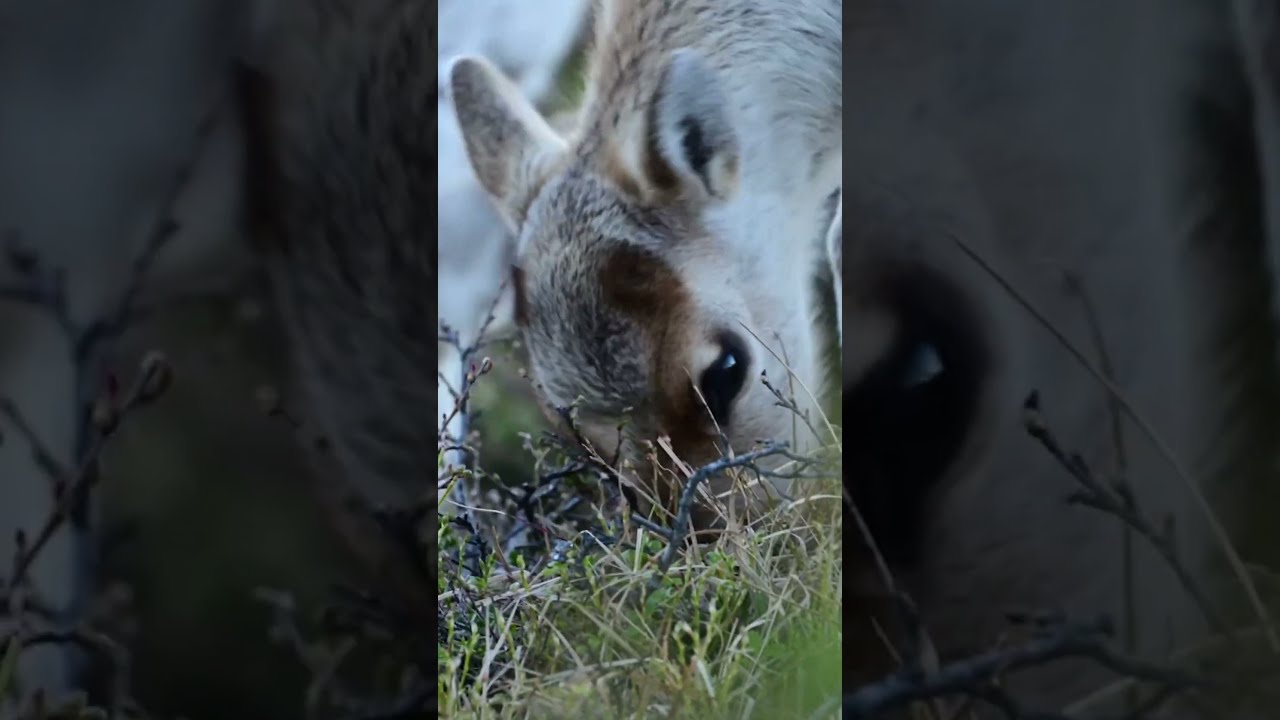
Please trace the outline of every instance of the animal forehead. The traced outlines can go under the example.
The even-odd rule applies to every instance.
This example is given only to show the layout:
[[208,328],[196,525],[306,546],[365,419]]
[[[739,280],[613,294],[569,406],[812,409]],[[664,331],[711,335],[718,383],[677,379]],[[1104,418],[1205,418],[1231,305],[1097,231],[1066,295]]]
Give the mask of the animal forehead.
[[679,274],[673,260],[690,229],[677,213],[658,207],[648,207],[630,200],[603,178],[580,167],[573,167],[548,184],[533,207],[522,245],[523,265],[536,276],[529,279],[544,288],[548,303],[574,302],[603,317],[617,312],[649,329],[662,309],[669,308],[684,297]]
[[524,267],[517,292],[522,292],[531,312],[530,320],[562,324],[564,319],[556,316],[567,315],[584,325],[573,330],[592,330],[600,333],[637,332],[649,335],[661,335],[665,324],[673,320],[688,303],[685,283],[670,260],[652,249],[630,242],[597,235],[588,240],[556,243],[533,249],[519,262]]
[[670,328],[687,304],[687,294],[672,258],[683,226],[679,215],[666,209],[641,205],[587,167],[576,164],[548,182],[533,205],[523,233],[516,286],[518,312],[527,336],[529,348],[547,390],[561,399],[583,396],[586,402],[608,408],[619,404],[639,409],[657,390],[652,384],[660,357],[669,351]]
[[547,390],[563,402],[581,396],[590,408],[611,413],[627,406],[640,410],[656,397],[654,384],[664,357],[673,353],[669,342],[678,335],[671,332],[685,302],[685,290],[675,270],[655,252],[621,241],[598,238],[590,244],[566,243],[546,252],[524,272],[525,327],[530,349]]
[[677,223],[678,215],[670,208],[639,203],[619,185],[616,175],[598,173],[581,163],[571,166],[545,185],[530,209],[530,231],[535,240],[544,243],[592,243],[598,238],[624,239],[633,243],[653,246],[673,237],[678,232]]

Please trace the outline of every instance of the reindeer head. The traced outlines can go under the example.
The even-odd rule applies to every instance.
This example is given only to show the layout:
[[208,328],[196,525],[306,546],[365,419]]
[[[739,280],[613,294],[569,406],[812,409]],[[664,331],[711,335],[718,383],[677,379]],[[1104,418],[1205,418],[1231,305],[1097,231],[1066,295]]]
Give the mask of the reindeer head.
[[809,317],[796,315],[795,284],[755,253],[728,240],[723,213],[737,194],[738,140],[714,76],[697,54],[679,50],[671,56],[641,107],[589,111],[570,140],[559,136],[504,77],[482,58],[460,58],[449,71],[454,101],[474,170],[515,233],[518,247],[513,275],[517,318],[542,400],[553,407],[578,402],[579,429],[599,448],[611,451],[618,441],[618,424],[626,418],[624,454],[648,474],[642,443],[666,435],[679,458],[696,467],[732,449],[740,453],[763,439],[808,445],[812,434],[792,409],[784,408],[762,378],[812,412],[816,388],[814,333]]

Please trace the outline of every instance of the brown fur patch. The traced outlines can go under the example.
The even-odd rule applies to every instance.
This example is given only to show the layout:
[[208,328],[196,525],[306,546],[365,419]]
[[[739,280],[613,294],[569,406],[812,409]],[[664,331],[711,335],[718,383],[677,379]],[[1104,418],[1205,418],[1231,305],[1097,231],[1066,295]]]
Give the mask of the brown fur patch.
[[697,329],[691,310],[691,301],[682,281],[664,260],[646,250],[630,245],[622,245],[612,250],[602,267],[600,280],[607,302],[637,323],[648,336],[651,355],[648,359],[655,384],[653,402],[657,411],[658,431],[671,437],[674,449],[681,458],[694,463],[709,460],[705,456],[714,437],[709,426],[709,417],[694,389],[696,368],[688,368],[686,349],[695,345]]
[[621,244],[611,249],[600,270],[599,280],[606,302],[635,321],[650,332],[661,325],[688,303],[688,296],[681,280],[673,269],[662,259],[653,253],[633,245]]

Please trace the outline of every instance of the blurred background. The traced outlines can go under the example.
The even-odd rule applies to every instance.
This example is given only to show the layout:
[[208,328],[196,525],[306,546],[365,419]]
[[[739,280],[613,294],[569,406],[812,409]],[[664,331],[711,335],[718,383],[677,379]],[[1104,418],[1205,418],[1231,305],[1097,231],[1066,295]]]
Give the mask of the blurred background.
[[[14,557],[15,530],[24,529],[29,543],[52,508],[49,474],[32,456],[28,429],[54,457],[70,458],[82,451],[75,408],[91,384],[128,387],[148,351],[163,350],[173,383],[161,399],[125,416],[102,454],[101,477],[91,510],[97,552],[86,554],[63,532],[45,547],[29,574],[37,593],[84,596],[108,613],[113,634],[130,649],[135,697],[154,717],[239,720],[301,718],[309,674],[291,648],[270,637],[271,609],[254,596],[258,587],[291,592],[305,619],[335,584],[352,578],[354,561],[309,485],[308,460],[297,448],[309,429],[305,415],[292,407],[289,363],[278,318],[246,254],[235,182],[243,164],[234,114],[225,105],[231,58],[248,52],[274,6],[223,2],[42,0],[0,3],[0,268],[0,394],[14,410],[0,415],[0,558]],[[492,58],[550,112],[569,106],[577,92],[585,0],[465,0],[439,3],[438,57],[477,52]],[[480,296],[493,291],[506,264],[473,262],[478,238],[503,231],[466,166],[446,97],[440,95],[439,170],[442,216],[439,226],[441,311],[455,328],[473,328]],[[528,469],[516,430],[535,431],[543,424],[509,362],[475,391],[486,464],[513,480]],[[174,207],[178,228],[155,258],[136,304],[135,322],[88,365],[73,358],[71,334],[116,307],[147,253],[176,176],[191,175]],[[56,652],[24,653],[21,671],[32,677],[62,677]],[[12,568],[0,559],[0,589]],[[422,27],[422,42],[432,41],[437,28]],[[0,615],[0,639],[12,624]]]

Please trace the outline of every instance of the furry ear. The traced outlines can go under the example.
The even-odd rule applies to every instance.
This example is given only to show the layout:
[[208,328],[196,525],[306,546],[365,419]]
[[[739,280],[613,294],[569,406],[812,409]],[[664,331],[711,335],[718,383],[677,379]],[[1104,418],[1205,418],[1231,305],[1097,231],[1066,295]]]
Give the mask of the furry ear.
[[645,165],[651,180],[657,187],[675,191],[682,196],[703,201],[729,199],[735,192],[738,180],[739,144],[729,114],[728,100],[715,73],[701,54],[691,48],[674,51],[663,75],[651,109],[650,152],[653,156]]
[[469,159],[479,181],[494,200],[500,212],[514,231],[524,222],[526,212],[551,167],[565,151],[565,144],[515,85],[488,61],[479,57],[462,57],[454,60],[448,71],[449,87]]

